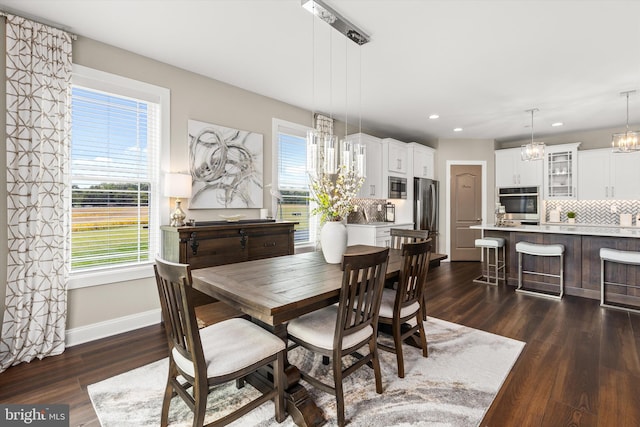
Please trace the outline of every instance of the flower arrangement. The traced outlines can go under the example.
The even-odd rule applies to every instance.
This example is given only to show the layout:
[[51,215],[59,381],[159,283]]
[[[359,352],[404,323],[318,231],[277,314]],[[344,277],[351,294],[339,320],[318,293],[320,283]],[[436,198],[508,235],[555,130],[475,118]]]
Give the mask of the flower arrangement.
[[340,166],[337,174],[326,174],[310,175],[310,191],[311,195],[310,199],[316,203],[316,207],[312,210],[312,214],[320,214],[322,223],[329,221],[342,221],[354,208],[352,201],[357,194],[365,179],[359,175],[354,171],[347,171],[344,166]]

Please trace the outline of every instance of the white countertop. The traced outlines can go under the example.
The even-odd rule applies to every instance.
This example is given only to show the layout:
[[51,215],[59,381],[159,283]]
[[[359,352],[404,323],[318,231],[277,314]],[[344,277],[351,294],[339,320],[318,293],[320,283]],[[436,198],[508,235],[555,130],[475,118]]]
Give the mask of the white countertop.
[[629,227],[594,225],[571,225],[565,223],[561,224],[524,225],[497,226],[494,224],[471,226],[470,228],[475,229],[499,231],[510,231],[542,233],[584,235],[614,237],[629,237],[640,238],[640,227]]
[[397,223],[389,222],[370,222],[372,223],[360,224],[355,224],[350,223],[346,225],[348,226],[359,227],[386,227],[409,226],[413,226],[413,222],[395,222]]

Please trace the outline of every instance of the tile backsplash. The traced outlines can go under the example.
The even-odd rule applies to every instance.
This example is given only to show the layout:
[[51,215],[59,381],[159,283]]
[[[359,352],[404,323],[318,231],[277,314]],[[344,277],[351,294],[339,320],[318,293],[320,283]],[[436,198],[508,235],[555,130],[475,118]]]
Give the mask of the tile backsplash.
[[589,200],[585,201],[567,200],[561,200],[557,201],[545,201],[543,222],[549,222],[549,210],[560,209],[560,218],[561,222],[567,222],[566,212],[571,211],[576,212],[576,223],[581,224],[616,225],[620,225],[620,214],[632,214],[632,225],[637,225],[635,219],[636,214],[640,213],[640,200]]
[[[347,222],[354,224],[363,224],[375,222],[380,222],[385,220],[385,212],[384,205],[388,202],[384,199],[354,199],[353,202],[356,207],[357,205],[357,211],[352,212],[349,214]],[[378,210],[378,206],[381,206],[380,211]]]

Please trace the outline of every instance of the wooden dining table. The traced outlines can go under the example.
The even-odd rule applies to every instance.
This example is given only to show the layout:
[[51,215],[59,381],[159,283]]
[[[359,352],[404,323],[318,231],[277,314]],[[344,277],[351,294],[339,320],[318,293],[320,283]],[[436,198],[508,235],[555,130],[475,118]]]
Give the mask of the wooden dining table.
[[[240,310],[287,342],[286,324],[290,320],[337,302],[340,294],[342,275],[341,264],[327,264],[320,251],[298,254],[197,269],[192,270],[193,287],[198,290]],[[286,389],[287,410],[298,426],[318,426],[326,423],[323,414],[300,383],[300,373],[296,366],[287,363],[286,372],[287,391]],[[402,258],[399,250],[390,249],[386,278],[391,280],[398,275],[401,268]],[[347,248],[347,254],[364,254],[379,251],[384,248],[364,245],[355,245]],[[258,387],[271,386],[267,377],[252,378],[251,384]]]

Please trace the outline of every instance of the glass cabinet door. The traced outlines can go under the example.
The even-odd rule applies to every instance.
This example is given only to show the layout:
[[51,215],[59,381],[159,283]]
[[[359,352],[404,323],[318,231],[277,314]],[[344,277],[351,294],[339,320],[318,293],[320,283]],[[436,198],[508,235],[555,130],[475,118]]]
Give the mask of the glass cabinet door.
[[556,147],[547,147],[547,152],[545,158],[545,176],[546,180],[545,191],[545,199],[577,199],[577,181],[578,177],[577,170],[577,146],[574,148],[572,143],[572,148]]

